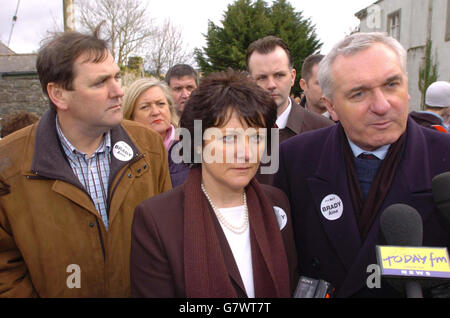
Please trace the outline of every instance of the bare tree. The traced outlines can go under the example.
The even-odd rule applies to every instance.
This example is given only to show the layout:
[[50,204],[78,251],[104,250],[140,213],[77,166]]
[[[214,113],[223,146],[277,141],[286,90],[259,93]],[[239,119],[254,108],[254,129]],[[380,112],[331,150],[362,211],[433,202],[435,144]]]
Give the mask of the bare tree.
[[147,45],[147,53],[145,56],[145,67],[151,73],[156,76],[161,77],[161,74],[166,73],[169,68],[179,63],[191,64],[195,63],[194,59],[193,52],[188,50],[184,42],[181,30],[172,24],[170,20],[166,20],[157,30],[152,38]]
[[145,6],[141,6],[142,1],[136,0],[81,0],[76,2],[79,7],[77,11],[79,18],[79,22],[83,28],[93,31],[104,20],[105,25],[102,29],[102,33],[106,39],[110,42],[111,48],[111,52],[119,65],[125,65],[128,57],[131,53],[138,55],[142,52],[141,50],[144,45],[153,35],[154,31],[151,25],[151,20],[147,15]]

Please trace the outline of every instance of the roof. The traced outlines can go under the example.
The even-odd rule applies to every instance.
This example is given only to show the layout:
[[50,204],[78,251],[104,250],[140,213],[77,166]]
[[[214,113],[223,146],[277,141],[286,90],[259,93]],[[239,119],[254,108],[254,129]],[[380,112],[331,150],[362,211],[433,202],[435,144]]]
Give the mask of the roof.
[[0,73],[15,72],[37,72],[36,67],[37,54],[12,54],[4,55],[0,54]]
[[0,73],[36,73],[36,66],[37,54],[17,54],[0,41]]
[[15,54],[15,52],[13,51],[7,46],[2,42],[0,40],[0,54]]

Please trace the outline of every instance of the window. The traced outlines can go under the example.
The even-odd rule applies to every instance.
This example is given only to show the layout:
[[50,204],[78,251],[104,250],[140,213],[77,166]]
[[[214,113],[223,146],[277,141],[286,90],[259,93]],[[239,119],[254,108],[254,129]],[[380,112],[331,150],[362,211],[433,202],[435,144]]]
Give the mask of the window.
[[400,10],[397,11],[387,16],[388,22],[387,24],[388,28],[387,33],[391,36],[400,41]]
[[450,41],[450,0],[448,0],[447,3],[447,11],[446,24],[446,28],[445,39],[446,41]]

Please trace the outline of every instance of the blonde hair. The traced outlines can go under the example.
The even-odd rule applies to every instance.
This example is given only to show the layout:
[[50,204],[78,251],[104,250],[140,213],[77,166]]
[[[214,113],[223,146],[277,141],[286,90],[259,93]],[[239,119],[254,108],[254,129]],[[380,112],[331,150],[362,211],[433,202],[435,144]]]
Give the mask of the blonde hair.
[[135,81],[127,88],[125,94],[123,102],[124,115],[124,119],[132,120],[133,113],[138,99],[144,92],[153,87],[159,87],[163,92],[168,103],[170,113],[171,117],[171,121],[172,125],[177,126],[178,119],[175,113],[174,104],[172,96],[168,85],[164,82],[152,77],[153,78],[142,78]]

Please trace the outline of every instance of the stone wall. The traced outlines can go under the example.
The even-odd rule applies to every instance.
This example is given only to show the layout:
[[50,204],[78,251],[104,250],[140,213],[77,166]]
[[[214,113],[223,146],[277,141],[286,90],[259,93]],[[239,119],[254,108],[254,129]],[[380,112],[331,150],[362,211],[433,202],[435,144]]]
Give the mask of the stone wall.
[[0,79],[0,118],[3,117],[7,114],[17,111],[27,111],[32,112],[40,116],[49,108],[47,97],[43,94],[39,80],[37,75],[26,74],[14,75],[3,73]]

